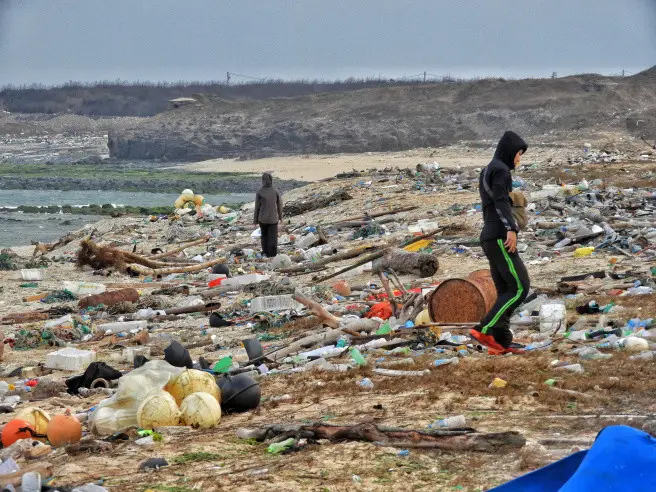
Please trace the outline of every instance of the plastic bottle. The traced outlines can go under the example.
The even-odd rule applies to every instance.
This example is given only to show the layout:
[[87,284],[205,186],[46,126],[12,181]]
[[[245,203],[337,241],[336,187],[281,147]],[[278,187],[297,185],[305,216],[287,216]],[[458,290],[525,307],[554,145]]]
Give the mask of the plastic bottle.
[[0,398],[5,396],[4,395],[9,391],[13,391],[15,389],[14,385],[3,381],[0,381]]
[[562,370],[566,370],[572,372],[579,373],[583,373],[585,372],[583,366],[580,364],[569,364],[563,366],[557,367],[557,369]]
[[466,419],[464,415],[457,415],[459,416],[448,417],[448,418],[436,420],[434,423],[429,425],[429,428],[462,428],[466,426]]
[[435,360],[434,365],[437,367],[452,364],[459,364],[459,358],[457,357],[452,357],[454,358],[443,359],[439,359]]
[[366,360],[362,355],[360,351],[355,347],[353,347],[353,346],[349,348],[350,355],[354,362],[359,366],[363,366],[367,365],[367,361]]
[[70,314],[69,314],[48,322],[44,326],[44,328],[49,329],[58,327],[65,328],[69,328],[67,329],[73,328],[73,320]]
[[610,354],[605,354],[600,352],[596,348],[592,347],[585,347],[578,351],[579,358],[586,360],[591,360],[608,359],[613,356]]
[[576,330],[574,331],[570,331],[565,334],[565,336],[568,340],[573,341],[582,341],[587,339],[587,337],[588,331],[584,330]]
[[559,249],[569,245],[573,241],[569,238],[564,238],[564,239],[560,241],[554,245],[554,249]]
[[139,309],[134,315],[134,319],[137,320],[147,320],[155,316],[155,315],[159,313],[151,308],[147,308],[143,309]]
[[576,321],[569,329],[570,332],[575,331],[581,330],[585,330],[587,326],[587,318],[584,316],[580,316]]
[[290,448],[296,444],[296,439],[292,438],[289,438],[281,442],[273,443],[267,448],[267,452],[271,454],[278,454]]
[[545,340],[534,342],[526,346],[525,349],[526,351],[530,351],[543,349],[548,347],[552,345],[552,343],[553,343],[551,339],[546,339],[548,340]]

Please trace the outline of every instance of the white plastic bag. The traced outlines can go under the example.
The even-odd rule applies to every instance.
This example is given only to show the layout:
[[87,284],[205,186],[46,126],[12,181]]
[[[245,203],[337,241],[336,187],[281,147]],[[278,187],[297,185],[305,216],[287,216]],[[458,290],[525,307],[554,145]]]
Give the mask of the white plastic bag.
[[89,418],[89,427],[93,433],[102,436],[111,435],[129,428],[138,426],[137,417],[137,411],[140,405],[152,391],[158,391],[164,388],[171,378],[180,374],[185,369],[176,367],[163,360],[152,360],[119,379],[117,392],[111,397],[99,403],[97,408]]

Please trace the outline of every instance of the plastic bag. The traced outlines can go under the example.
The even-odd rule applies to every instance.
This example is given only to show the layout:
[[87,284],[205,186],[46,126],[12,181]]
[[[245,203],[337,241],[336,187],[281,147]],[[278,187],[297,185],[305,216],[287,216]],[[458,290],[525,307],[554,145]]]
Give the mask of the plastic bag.
[[93,433],[103,436],[110,435],[138,425],[137,418],[137,411],[140,405],[151,392],[162,390],[172,377],[179,375],[184,369],[175,367],[162,360],[152,360],[119,379],[117,392],[111,397],[99,403],[97,408],[89,418],[89,427]]

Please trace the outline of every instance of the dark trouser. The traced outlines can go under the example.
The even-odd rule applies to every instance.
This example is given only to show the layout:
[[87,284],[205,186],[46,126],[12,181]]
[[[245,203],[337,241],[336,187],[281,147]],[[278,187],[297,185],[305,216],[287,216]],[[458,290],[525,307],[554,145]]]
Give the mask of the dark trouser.
[[277,256],[278,232],[278,224],[265,224],[261,223],[259,224],[261,231],[261,245],[263,254],[267,257],[271,258]]
[[481,332],[491,334],[497,343],[506,348],[512,343],[512,334],[509,327],[511,314],[526,299],[530,286],[530,282],[527,271],[518,253],[509,253],[503,244],[503,239],[482,241],[481,245],[490,265],[491,275],[495,285],[498,297],[494,305],[480,323]]

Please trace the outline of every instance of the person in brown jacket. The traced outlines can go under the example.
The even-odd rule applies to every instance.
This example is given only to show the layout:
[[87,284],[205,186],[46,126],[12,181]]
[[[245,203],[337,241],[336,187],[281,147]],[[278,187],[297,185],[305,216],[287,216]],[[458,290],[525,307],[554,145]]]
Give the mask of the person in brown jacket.
[[262,186],[256,195],[254,215],[254,224],[260,225],[261,235],[261,245],[264,256],[271,258],[277,256],[278,224],[282,222],[282,210],[283,206],[281,196],[277,189],[273,187],[273,179],[271,173],[265,172],[262,176]]

